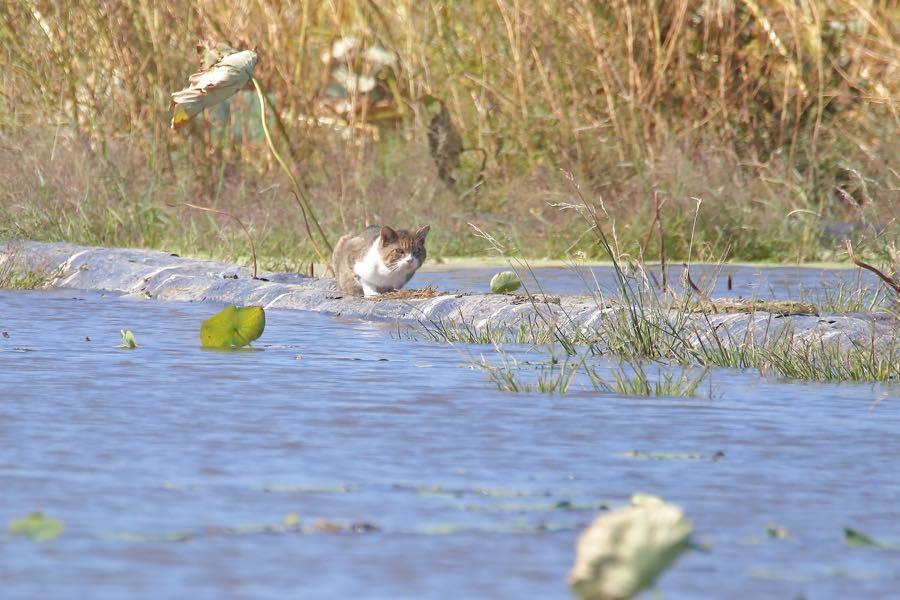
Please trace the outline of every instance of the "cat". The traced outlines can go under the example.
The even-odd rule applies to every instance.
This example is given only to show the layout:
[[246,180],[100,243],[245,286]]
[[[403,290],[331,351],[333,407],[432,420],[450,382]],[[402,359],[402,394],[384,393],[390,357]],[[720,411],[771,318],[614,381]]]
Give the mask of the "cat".
[[355,235],[349,234],[342,237],[335,247],[332,259],[336,283],[339,290],[349,295],[370,297],[401,289],[409,280],[426,259],[425,239],[431,226],[424,226],[412,232],[405,230],[395,230],[387,226],[372,225]]

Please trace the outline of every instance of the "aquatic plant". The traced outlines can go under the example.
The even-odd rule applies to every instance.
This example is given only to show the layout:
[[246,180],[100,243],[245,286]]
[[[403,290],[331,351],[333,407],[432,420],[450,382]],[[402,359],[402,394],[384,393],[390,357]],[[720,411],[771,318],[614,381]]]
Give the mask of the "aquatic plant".
[[587,373],[594,388],[598,390],[628,396],[655,396],[688,397],[694,396],[699,386],[704,380],[708,373],[708,369],[702,370],[699,374],[695,375],[683,370],[676,373],[660,369],[656,379],[650,379],[647,375],[644,367],[639,361],[629,362],[629,371],[619,368],[614,371],[612,383],[608,381],[599,375],[595,368],[588,368]]
[[13,519],[9,524],[9,530],[11,534],[26,537],[34,541],[40,542],[50,540],[55,538],[62,534],[64,530],[64,522],[47,516],[42,511],[36,511],[24,517]]
[[513,292],[520,288],[522,284],[520,279],[516,273],[512,271],[506,271],[495,274],[490,281],[490,288],[491,292],[499,294]]
[[135,337],[132,331],[128,329],[120,329],[121,338],[121,342],[118,348],[133,349],[138,348]]
[[583,600],[607,600],[631,598],[653,585],[660,574],[681,554],[689,548],[693,527],[680,508],[654,496],[634,494],[629,505],[598,516],[582,534],[577,543],[575,563],[568,577],[569,584],[574,594]]
[[850,528],[844,528],[844,540],[847,545],[851,547],[868,547],[891,550],[900,550],[900,546],[890,544],[880,540],[875,539],[857,530]]
[[234,306],[228,306],[212,317],[204,321],[200,329],[201,346],[209,348],[230,349],[240,348],[249,344],[261,336],[265,327],[265,310],[259,306],[240,307]]
[[[520,362],[499,346],[495,346],[496,362],[487,360],[483,355],[479,362],[470,361],[471,365],[485,372],[501,392],[538,392],[554,394],[567,394],[579,373],[585,376],[591,388],[596,391],[628,396],[658,396],[689,397],[694,395],[708,373],[708,369],[704,369],[699,373],[693,374],[686,370],[659,369],[656,380],[648,377],[644,366],[638,361],[627,361],[627,367],[621,366],[614,369],[611,383],[599,375],[597,367],[588,364],[589,352],[578,355],[563,354],[562,359],[551,353],[547,360],[537,364]],[[529,375],[536,370],[536,375]]]
[[552,356],[546,363],[542,363],[537,366],[538,372],[535,382],[523,380],[522,376],[523,366],[513,357],[504,352],[501,348],[496,347],[499,358],[499,365],[487,361],[483,356],[480,363],[470,363],[484,371],[500,391],[511,392],[539,392],[553,394],[566,394],[574,378],[583,365],[583,360],[573,360],[567,354],[561,362]]

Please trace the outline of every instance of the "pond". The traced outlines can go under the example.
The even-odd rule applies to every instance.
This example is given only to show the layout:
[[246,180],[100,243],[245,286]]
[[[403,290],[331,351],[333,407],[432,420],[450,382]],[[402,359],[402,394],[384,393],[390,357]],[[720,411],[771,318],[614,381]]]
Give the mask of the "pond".
[[[198,324],[222,307],[213,304],[164,302],[73,290],[0,293],[0,363],[0,523],[39,509],[65,522],[64,535],[42,544],[0,533],[0,572],[4,598],[70,597],[111,598],[210,597],[334,597],[568,598],[565,582],[578,532],[604,507],[624,504],[633,491],[653,493],[681,506],[696,526],[696,540],[706,548],[685,554],[657,584],[666,599],[708,597],[884,597],[900,588],[900,552],[885,549],[848,547],[844,541],[844,526],[900,544],[900,482],[894,465],[900,453],[900,395],[896,386],[815,384],[763,379],[755,372],[713,370],[698,397],[641,399],[591,391],[582,385],[565,396],[502,393],[471,363],[491,347],[440,345],[399,336],[395,325],[337,319],[312,313],[271,309],[256,351],[222,352],[199,349]],[[546,349],[513,348],[519,359],[547,360]],[[137,350],[116,348],[123,328],[135,331]],[[770,523],[790,533],[786,540],[766,535]],[[601,368],[618,364],[601,358]]]
[[[691,278],[700,289],[714,298],[731,298],[817,301],[834,297],[842,285],[847,292],[859,290],[874,291],[880,284],[875,274],[859,269],[844,269],[798,266],[770,266],[697,264],[690,267]],[[527,272],[527,268],[517,268],[529,290],[557,294],[583,294],[592,289],[599,289],[606,293],[615,293],[613,268],[609,266],[548,267],[536,266],[532,268],[533,276]],[[492,275],[509,267],[477,267],[459,268],[452,265],[427,265],[410,284],[420,288],[430,284],[445,290],[461,290],[487,292]],[[667,284],[680,290],[683,268],[679,263],[667,266]],[[655,265],[647,268],[653,284],[659,286],[662,281],[660,267]]]

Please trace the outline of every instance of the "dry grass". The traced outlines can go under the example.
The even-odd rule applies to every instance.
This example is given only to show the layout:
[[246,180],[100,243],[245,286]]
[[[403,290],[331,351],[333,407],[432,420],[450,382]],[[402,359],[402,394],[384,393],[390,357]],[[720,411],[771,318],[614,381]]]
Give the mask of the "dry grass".
[[819,310],[812,303],[793,301],[733,299],[716,299],[709,301],[701,301],[687,305],[684,310],[689,313],[717,314],[722,313],[750,313],[763,312],[778,316],[799,315],[819,315]]
[[[602,255],[571,211],[556,209],[573,201],[562,168],[575,174],[616,220],[615,240],[622,253],[652,259],[659,250],[643,243],[655,214],[655,199],[662,199],[668,257],[686,259],[693,238],[693,258],[796,261],[839,257],[843,237],[851,237],[859,255],[884,257],[884,240],[898,236],[899,177],[900,9],[895,3],[859,3],[852,0],[764,1],[588,2],[584,0],[476,0],[472,2],[265,2],[261,0],[152,3],[59,3],[25,0],[0,11],[0,218],[0,235],[148,247],[242,259],[248,253],[239,232],[207,215],[189,214],[176,206],[186,201],[232,212],[249,226],[258,243],[260,267],[304,270],[311,256],[287,182],[266,151],[252,91],[242,92],[228,107],[193,122],[181,136],[169,132],[168,97],[194,69],[194,43],[210,37],[260,49],[257,74],[278,113],[272,129],[332,238],[371,221],[437,225],[429,242],[433,255],[474,255],[488,250],[468,232],[467,221],[499,233],[529,256]],[[323,92],[322,51],[346,34],[396,50],[400,60],[387,79],[398,98],[399,123],[381,128],[377,144],[350,123],[348,139],[328,128],[309,125]],[[465,153],[454,193],[438,179],[424,136],[431,115],[419,99],[428,94],[444,101],[466,146],[486,153],[485,185],[476,189],[482,152]],[[702,200],[701,218],[692,234],[691,218],[698,199]]]
[[443,292],[431,285],[421,289],[403,289],[365,298],[367,300],[373,301],[392,300],[409,300],[428,299],[440,296],[447,295],[447,292]]

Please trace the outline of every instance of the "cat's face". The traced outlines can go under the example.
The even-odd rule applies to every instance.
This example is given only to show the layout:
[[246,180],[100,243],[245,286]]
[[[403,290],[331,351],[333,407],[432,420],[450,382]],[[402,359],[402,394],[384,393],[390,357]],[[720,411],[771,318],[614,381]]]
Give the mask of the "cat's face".
[[416,271],[424,262],[426,257],[425,240],[431,226],[424,226],[413,232],[402,230],[394,230],[389,227],[383,226],[380,233],[379,247],[382,259],[387,267],[393,271]]

